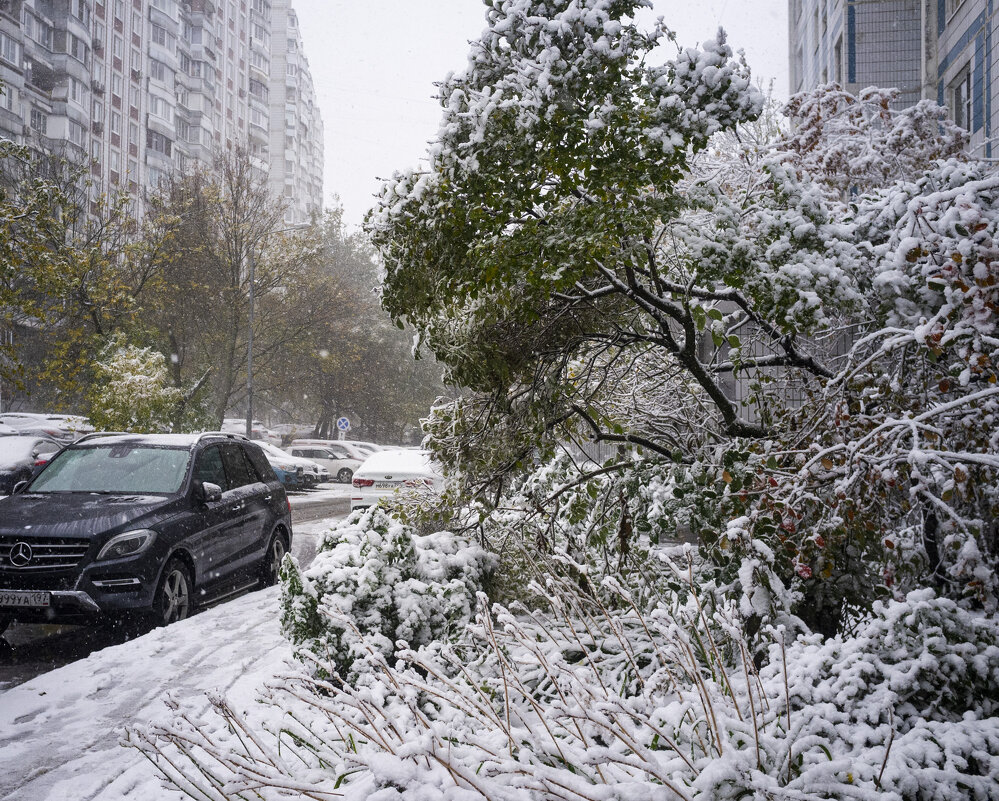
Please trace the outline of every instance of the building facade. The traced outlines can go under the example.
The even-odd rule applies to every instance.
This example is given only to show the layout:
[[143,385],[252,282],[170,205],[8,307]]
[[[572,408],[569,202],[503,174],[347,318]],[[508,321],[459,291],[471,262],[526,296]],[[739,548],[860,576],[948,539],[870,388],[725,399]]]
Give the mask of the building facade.
[[932,99],[947,106],[955,122],[971,132],[971,149],[981,156],[992,158],[999,113],[993,101],[999,75],[994,59],[993,43],[997,35],[996,0],[789,0],[790,89],[792,93],[835,81],[853,93],[869,85],[898,88],[902,105],[910,105],[921,99]]
[[[322,125],[304,55],[294,77],[274,68],[276,60],[283,63],[286,40],[302,41],[298,31],[286,28],[294,17],[289,0],[111,0],[0,0],[0,136],[89,164],[98,185],[121,185],[138,199],[167,175],[210,163],[215,153],[242,146],[262,173],[268,172],[272,190],[302,206],[292,222],[302,222],[322,204]],[[275,115],[272,96],[285,97],[290,88],[306,98],[309,124],[296,127],[295,150],[285,152],[286,114]],[[280,175],[271,174],[274,164],[282,165]],[[284,169],[290,159],[294,169]]]

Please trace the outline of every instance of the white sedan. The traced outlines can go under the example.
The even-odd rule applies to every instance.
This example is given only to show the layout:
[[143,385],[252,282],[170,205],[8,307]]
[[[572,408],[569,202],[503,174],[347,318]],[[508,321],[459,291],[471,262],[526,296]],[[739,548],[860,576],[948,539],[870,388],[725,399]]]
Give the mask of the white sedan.
[[381,499],[406,490],[438,493],[443,487],[443,475],[425,450],[383,450],[372,454],[354,474],[352,484],[351,509],[362,508],[374,505]]
[[361,460],[353,457],[349,452],[334,443],[321,445],[315,444],[293,444],[290,449],[292,455],[314,461],[326,467],[338,483],[350,483],[354,473],[361,464]]

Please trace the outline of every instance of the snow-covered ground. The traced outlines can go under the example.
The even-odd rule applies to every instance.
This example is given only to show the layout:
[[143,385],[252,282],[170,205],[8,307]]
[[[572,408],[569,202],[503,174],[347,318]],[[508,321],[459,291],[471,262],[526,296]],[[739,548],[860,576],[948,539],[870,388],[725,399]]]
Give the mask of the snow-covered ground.
[[[139,751],[119,745],[125,727],[170,717],[165,700],[174,696],[195,717],[209,708],[206,692],[223,692],[240,711],[254,707],[255,690],[290,658],[291,649],[279,632],[277,587],[243,596],[167,628],[159,629],[122,645],[113,646],[0,693],[0,800],[5,801],[136,801],[170,801],[187,797],[164,785],[153,767]],[[311,561],[317,534],[329,526],[329,520],[298,524],[293,552],[302,561]]]

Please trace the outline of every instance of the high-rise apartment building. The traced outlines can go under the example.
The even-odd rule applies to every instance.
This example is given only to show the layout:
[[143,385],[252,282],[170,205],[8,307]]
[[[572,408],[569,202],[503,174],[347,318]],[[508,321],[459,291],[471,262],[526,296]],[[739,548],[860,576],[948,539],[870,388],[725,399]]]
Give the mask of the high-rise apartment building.
[[910,105],[925,97],[947,105],[954,121],[971,132],[971,149],[986,157],[993,157],[993,138],[999,124],[999,110],[992,98],[999,86],[999,72],[994,60],[993,43],[998,33],[995,0],[789,0],[790,90],[795,93],[833,80],[853,92],[869,85],[899,88],[901,104]]
[[274,29],[286,31],[286,37],[275,37],[271,46],[270,118],[277,123],[270,126],[270,184],[272,194],[283,196],[286,205],[285,221],[290,224],[302,224],[322,207],[323,141],[323,125],[307,60],[297,16],[288,0],[271,0]]
[[[215,152],[243,146],[261,172],[268,172],[272,190],[294,203],[288,220],[302,223],[322,206],[322,124],[290,0],[0,0],[0,79],[5,89],[0,101],[0,136],[92,163],[93,174],[102,183],[126,186],[137,198],[171,172],[209,163]],[[299,53],[294,76],[282,68],[293,40]],[[293,116],[295,137],[285,136]],[[275,96],[283,100],[280,110],[273,104]]]

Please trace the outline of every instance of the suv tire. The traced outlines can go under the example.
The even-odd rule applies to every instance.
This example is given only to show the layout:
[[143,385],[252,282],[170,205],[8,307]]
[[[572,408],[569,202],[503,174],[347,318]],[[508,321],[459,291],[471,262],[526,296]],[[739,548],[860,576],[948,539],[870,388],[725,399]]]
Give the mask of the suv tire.
[[188,567],[179,559],[171,558],[164,569],[154,597],[151,617],[154,626],[165,626],[188,617],[193,605],[193,585]]
[[337,482],[342,483],[348,484],[352,482],[353,472],[348,468],[342,468],[337,474]]
[[276,532],[272,537],[268,545],[267,550],[261,563],[259,577],[262,587],[268,587],[277,585],[281,563],[285,555],[288,551],[286,538],[282,532]]

